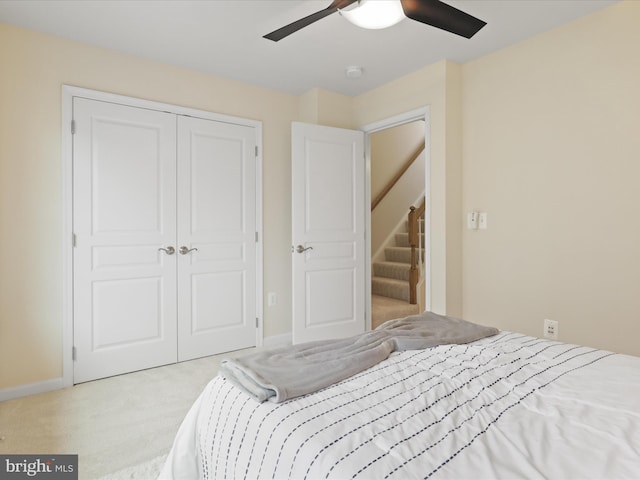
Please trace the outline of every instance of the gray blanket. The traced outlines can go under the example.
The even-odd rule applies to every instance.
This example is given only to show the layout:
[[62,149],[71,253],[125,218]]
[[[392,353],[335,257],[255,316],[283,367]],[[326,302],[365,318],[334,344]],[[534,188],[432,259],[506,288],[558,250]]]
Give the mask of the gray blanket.
[[344,339],[311,342],[262,351],[235,359],[226,359],[221,362],[220,372],[225,378],[260,402],[269,401],[277,403],[316,391],[352,376],[382,361],[395,351],[424,349],[445,344],[464,344],[499,333],[496,328],[483,326],[455,318],[425,312],[421,314],[386,322],[375,330]]

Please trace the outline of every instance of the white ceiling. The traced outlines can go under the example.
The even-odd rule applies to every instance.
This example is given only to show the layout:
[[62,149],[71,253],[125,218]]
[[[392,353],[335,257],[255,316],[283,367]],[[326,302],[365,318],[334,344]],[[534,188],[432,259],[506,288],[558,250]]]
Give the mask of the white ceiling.
[[[383,30],[365,30],[354,26],[336,13],[276,43],[261,37],[267,33],[328,6],[332,0],[210,0],[206,1],[108,0],[34,0],[26,1],[0,0],[0,21],[163,62],[214,74],[297,95],[316,87],[354,96],[443,59],[464,63],[612,4],[618,0],[446,0],[454,6],[489,23],[471,39],[466,39],[408,19],[393,27]],[[359,79],[345,78],[345,68],[352,65],[361,66],[365,74]]]

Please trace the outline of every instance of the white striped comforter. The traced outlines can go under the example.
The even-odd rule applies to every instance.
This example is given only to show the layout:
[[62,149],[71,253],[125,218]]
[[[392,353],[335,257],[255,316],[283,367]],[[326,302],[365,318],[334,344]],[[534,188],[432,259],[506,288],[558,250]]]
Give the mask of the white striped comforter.
[[218,376],[206,388],[184,421],[160,478],[334,479],[493,478],[640,478],[640,359],[585,347],[548,341],[507,332],[502,333],[467,345],[447,345],[419,351],[394,353],[389,359],[353,377],[315,393],[280,404],[258,403]]

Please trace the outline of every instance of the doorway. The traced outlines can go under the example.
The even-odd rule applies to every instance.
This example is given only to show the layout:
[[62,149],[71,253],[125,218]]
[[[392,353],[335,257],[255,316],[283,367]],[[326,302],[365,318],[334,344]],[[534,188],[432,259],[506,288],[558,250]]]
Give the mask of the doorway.
[[[429,108],[426,107],[362,127],[367,135],[367,168],[369,172],[369,204],[377,207],[368,216],[367,230],[370,234],[370,249],[369,280],[372,285],[368,300],[372,329],[388,319],[397,318],[431,309],[431,286],[429,281],[431,268],[429,234],[430,230],[429,177],[430,166],[429,143],[430,134],[429,121]],[[417,303],[412,306],[409,302],[408,270],[406,240],[406,226],[409,206],[420,207],[423,197],[425,202],[424,220],[420,223],[422,244],[419,250],[422,274],[417,292]],[[382,167],[387,170],[380,172],[380,161],[385,162],[389,155],[385,149],[399,152],[400,158],[394,158],[396,165]],[[396,181],[395,192],[384,193],[389,179]],[[407,171],[397,179],[396,172]],[[403,144],[398,148],[398,141]]]

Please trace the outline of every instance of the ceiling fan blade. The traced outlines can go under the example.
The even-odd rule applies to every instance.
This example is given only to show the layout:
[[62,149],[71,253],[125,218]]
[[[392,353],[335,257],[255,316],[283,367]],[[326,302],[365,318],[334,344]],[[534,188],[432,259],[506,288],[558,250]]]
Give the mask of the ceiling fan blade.
[[467,38],[470,38],[487,24],[481,20],[438,0],[400,0],[406,16],[412,19]]
[[296,21],[272,32],[262,37],[276,42],[315,22],[348,6],[358,0],[334,0],[328,7]]

